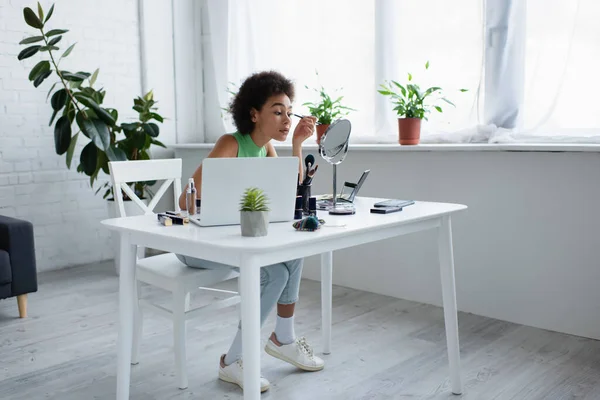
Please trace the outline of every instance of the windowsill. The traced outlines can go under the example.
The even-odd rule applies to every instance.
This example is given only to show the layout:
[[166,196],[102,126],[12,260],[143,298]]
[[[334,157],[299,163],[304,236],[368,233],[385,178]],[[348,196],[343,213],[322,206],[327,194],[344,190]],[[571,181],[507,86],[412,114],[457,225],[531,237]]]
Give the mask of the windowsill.
[[[600,152],[600,144],[574,144],[558,143],[554,144],[548,143],[546,144],[542,143],[536,144],[532,143],[512,144],[423,144],[412,146],[402,146],[398,144],[356,144],[350,143],[349,147],[353,151],[389,151],[393,152],[402,151],[410,151],[433,152],[444,151],[504,151],[527,152]],[[176,144],[168,145],[169,148],[190,150],[195,149],[212,149],[214,143],[191,143],[187,144]],[[275,144],[275,149],[287,150],[291,150],[291,144]],[[317,143],[310,143],[304,144],[303,148],[309,150],[318,150]]]

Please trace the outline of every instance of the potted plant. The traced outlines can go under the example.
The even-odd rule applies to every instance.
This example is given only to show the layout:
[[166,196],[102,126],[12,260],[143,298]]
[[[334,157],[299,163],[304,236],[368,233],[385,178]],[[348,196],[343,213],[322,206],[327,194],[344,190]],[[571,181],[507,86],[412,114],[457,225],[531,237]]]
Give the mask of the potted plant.
[[[431,87],[422,91],[419,86],[412,81],[412,74],[408,73],[408,83],[404,86],[393,80],[389,83],[381,84],[381,89],[377,91],[383,95],[390,97],[398,117],[399,137],[399,143],[402,145],[416,145],[420,142],[421,119],[427,120],[427,116],[433,107],[437,112],[443,112],[442,108],[438,105],[432,104],[436,101],[441,100],[453,106],[455,105],[447,99],[441,96],[441,87]],[[429,60],[425,65],[425,69],[429,69]],[[460,89],[461,92],[466,92],[466,89]],[[438,96],[433,100],[434,94]]]
[[[332,122],[341,117],[348,115],[349,111],[356,111],[353,109],[342,105],[341,102],[344,96],[340,96],[334,99],[329,95],[322,85],[319,89],[313,88],[319,95],[319,102],[307,102],[302,105],[307,106],[311,115],[317,118],[317,124],[316,128],[317,134],[317,143],[319,144],[321,138]],[[305,85],[305,88],[309,89],[309,87]]]
[[246,189],[241,199],[240,205],[241,231],[242,236],[255,237],[262,236],[266,236],[268,232],[269,219],[268,216],[269,209],[267,205],[268,201],[267,197],[261,189],[253,187]]
[[[133,109],[138,113],[138,121],[118,123],[119,111],[102,105],[106,92],[102,88],[94,88],[99,72],[98,68],[92,73],[80,71],[72,72],[64,69],[60,64],[74,49],[75,43],[68,47],[60,56],[56,53],[59,49],[58,45],[67,29],[47,29],[47,25],[54,11],[53,4],[45,17],[41,5],[37,3],[37,15],[29,6],[23,9],[25,23],[38,30],[35,35],[22,40],[19,44],[28,46],[19,53],[17,59],[23,60],[39,54],[47,56],[33,67],[28,77],[36,88],[53,75],[57,79],[47,92],[53,112],[48,126],[54,125],[54,138],[55,150],[58,155],[65,155],[67,168],[71,167],[77,141],[88,140],[81,152],[77,171],[89,176],[91,188],[101,171],[109,175],[108,161],[145,160],[150,159],[149,150],[151,145],[166,146],[156,139],[159,134],[159,127],[154,121],[162,123],[164,118],[157,114],[152,91],[134,99]],[[141,198],[145,198],[152,193],[148,189],[154,182],[132,182],[134,192]],[[111,185],[107,183],[96,190],[96,194],[105,187],[104,199],[112,193]],[[124,193],[124,200],[128,198]]]

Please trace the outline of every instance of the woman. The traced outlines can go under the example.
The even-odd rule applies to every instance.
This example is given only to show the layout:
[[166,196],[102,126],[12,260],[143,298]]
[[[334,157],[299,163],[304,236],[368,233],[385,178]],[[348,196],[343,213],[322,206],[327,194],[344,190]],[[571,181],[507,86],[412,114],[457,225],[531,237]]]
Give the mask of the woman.
[[[238,133],[223,135],[207,157],[278,157],[271,140],[284,141],[289,133],[291,122],[291,103],[294,98],[294,85],[279,73],[271,71],[252,74],[241,86],[230,107]],[[294,309],[297,301],[303,263],[303,259],[298,259],[272,265],[261,268],[261,327],[273,308],[277,303],[277,317],[275,329],[268,340],[265,350],[268,354],[287,362],[305,371],[317,371],[324,368],[323,360],[315,356],[311,347],[303,338],[296,338],[294,330]],[[219,378],[243,387],[242,337],[240,324],[230,349],[220,358]],[[315,117],[305,117],[300,120],[293,133],[293,155],[299,158],[299,176],[303,177],[302,143],[313,134],[316,122]],[[190,267],[201,268],[233,268],[229,266],[191,257],[178,255],[179,259]],[[197,190],[197,196],[201,195],[202,164],[193,175]],[[266,391],[269,387],[269,382],[261,376],[261,391]],[[179,199],[180,208],[185,209],[185,188]]]

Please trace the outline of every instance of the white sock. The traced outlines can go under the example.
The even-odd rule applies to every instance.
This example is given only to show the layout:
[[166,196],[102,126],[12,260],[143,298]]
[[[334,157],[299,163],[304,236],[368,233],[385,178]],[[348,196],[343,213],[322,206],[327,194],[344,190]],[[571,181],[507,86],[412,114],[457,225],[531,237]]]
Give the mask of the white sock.
[[242,358],[242,332],[239,328],[235,337],[228,352],[225,357],[224,361],[227,366],[233,363]]
[[278,341],[284,345],[289,344],[294,342],[296,338],[294,328],[294,316],[287,318],[283,318],[278,315],[276,321],[275,334]]

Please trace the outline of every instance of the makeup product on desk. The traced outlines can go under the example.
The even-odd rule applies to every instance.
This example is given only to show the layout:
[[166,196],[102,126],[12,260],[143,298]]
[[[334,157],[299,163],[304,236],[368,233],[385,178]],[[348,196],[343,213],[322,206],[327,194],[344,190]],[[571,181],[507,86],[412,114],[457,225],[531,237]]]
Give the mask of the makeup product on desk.
[[314,216],[318,215],[317,214],[317,206],[316,197],[310,197],[309,200],[309,205],[308,209],[309,211],[309,215]]
[[167,226],[172,226],[173,224],[172,219],[169,217],[165,215],[159,214],[158,216],[158,220],[162,225]]
[[196,200],[196,196],[197,192],[195,186],[193,178],[189,178],[188,183],[188,187],[186,193],[186,210],[190,216],[197,214]]
[[388,206],[385,206],[381,207],[377,207],[371,208],[370,212],[372,213],[381,214],[387,214],[402,211],[403,207]]
[[165,211],[165,215],[166,214],[170,217],[176,217],[183,218],[183,222],[185,223],[189,223],[189,217],[185,215],[181,212],[169,211]]
[[186,217],[179,216],[165,213],[159,213],[157,215],[159,222],[161,221],[161,217],[171,219],[173,225],[183,225],[189,223],[189,219]]
[[295,206],[294,219],[302,219],[303,217],[303,197],[299,194],[296,198]]

